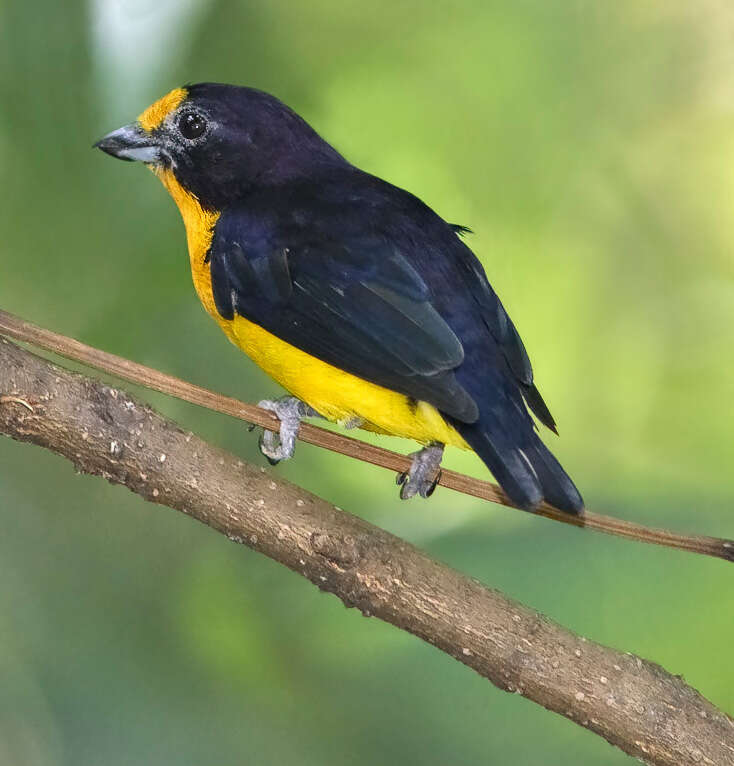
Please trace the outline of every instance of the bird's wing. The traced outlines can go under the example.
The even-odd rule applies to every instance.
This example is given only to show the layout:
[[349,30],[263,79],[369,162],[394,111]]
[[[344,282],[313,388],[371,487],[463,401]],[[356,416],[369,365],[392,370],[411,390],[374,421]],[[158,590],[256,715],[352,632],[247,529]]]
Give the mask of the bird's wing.
[[546,404],[534,383],[532,366],[523,342],[512,321],[499,298],[490,284],[478,260],[468,248],[460,247],[455,250],[464,265],[467,287],[480,307],[482,317],[505,360],[510,372],[529,407],[541,423],[557,433],[556,424]]
[[276,224],[253,220],[251,215],[241,211],[227,211],[218,220],[208,255],[215,303],[221,316],[231,320],[237,313],[307,353],[366,380],[434,405],[442,412],[466,424],[476,421],[479,414],[476,402],[458,382],[453,371],[464,359],[463,345],[435,307],[428,286],[402,253],[381,235],[356,232],[315,242]]

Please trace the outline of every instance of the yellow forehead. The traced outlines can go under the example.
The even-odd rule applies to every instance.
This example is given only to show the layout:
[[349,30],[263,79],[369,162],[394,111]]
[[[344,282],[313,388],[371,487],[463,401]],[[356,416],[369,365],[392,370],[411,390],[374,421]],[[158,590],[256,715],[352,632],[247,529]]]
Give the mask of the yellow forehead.
[[138,117],[138,121],[145,131],[150,132],[154,130],[160,126],[165,118],[179,106],[185,99],[187,95],[186,89],[182,88],[176,88],[155,102],[150,106]]

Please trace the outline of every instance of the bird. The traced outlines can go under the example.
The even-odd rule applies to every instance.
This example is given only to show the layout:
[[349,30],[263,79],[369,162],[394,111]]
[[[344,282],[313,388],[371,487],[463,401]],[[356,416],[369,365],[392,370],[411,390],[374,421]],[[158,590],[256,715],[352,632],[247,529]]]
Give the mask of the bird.
[[445,445],[475,451],[515,506],[533,511],[544,501],[569,514],[583,515],[585,502],[571,479],[540,437],[535,419],[557,434],[556,423],[536,386],[529,356],[512,320],[488,280],[484,268],[465,241],[468,228],[447,222],[416,196],[353,165],[300,116],[276,97],[255,88],[202,82],[173,89],[142,112],[135,121],[107,134],[93,146],[121,160],[144,162],[161,181],[179,208],[185,226],[191,271],[198,298],[229,339],[288,392],[287,396],[258,403],[279,418],[279,432],[263,430],[258,445],[271,464],[291,457],[303,418],[320,417],[344,426],[412,439],[422,446],[410,456],[410,469],[397,477],[402,499],[431,496],[439,479]]

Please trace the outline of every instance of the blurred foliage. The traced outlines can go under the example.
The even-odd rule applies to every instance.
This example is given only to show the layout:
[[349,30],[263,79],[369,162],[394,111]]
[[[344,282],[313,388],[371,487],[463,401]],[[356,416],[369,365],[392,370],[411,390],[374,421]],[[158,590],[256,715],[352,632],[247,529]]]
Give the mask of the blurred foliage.
[[[548,438],[593,508],[658,526],[732,536],[734,284],[734,90],[734,9],[720,0],[621,0],[599,4],[574,0],[462,0],[458,2],[264,2],[104,0],[25,3],[9,0],[0,5],[0,180],[5,191],[0,209],[0,306],[46,326],[251,402],[276,388],[225,340],[194,299],[179,216],[159,184],[140,167],[121,165],[89,149],[93,139],[137,115],[151,100],[177,84],[205,79],[254,85],[275,93],[296,109],[355,163],[415,192],[447,218],[475,229],[470,240],[526,340],[541,388],[560,424],[562,439]],[[97,480],[76,477],[69,465],[37,449],[2,440],[0,452],[0,763],[35,766],[93,764],[326,764],[416,763],[621,764],[630,760],[587,732],[521,699],[503,694],[459,664],[407,635],[350,611],[278,566],[185,519]],[[423,546],[435,555],[594,639],[646,655],[684,677],[722,707],[734,711],[734,582],[725,564],[572,530],[440,490],[429,503],[400,504],[391,475],[302,445],[296,459],[276,472]],[[263,460],[242,424],[145,392],[144,397],[184,425],[260,464]],[[453,453],[449,466],[485,475],[473,457]]]

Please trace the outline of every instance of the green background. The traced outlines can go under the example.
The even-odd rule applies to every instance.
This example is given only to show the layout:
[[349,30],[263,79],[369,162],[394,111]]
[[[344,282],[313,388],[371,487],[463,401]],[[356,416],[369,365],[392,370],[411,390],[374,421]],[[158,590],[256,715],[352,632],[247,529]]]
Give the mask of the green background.
[[[206,79],[252,85],[271,91],[295,108],[356,164],[416,193],[447,219],[474,228],[470,241],[526,341],[541,389],[559,423],[561,438],[547,438],[594,510],[678,530],[734,537],[733,483],[734,209],[734,11],[722,1],[636,0],[466,0],[462,2],[264,2],[95,0],[91,2],[0,3],[0,307],[79,339],[251,402],[278,390],[230,345],[194,299],[180,217],[159,183],[141,167],[114,162],[89,146],[175,85]],[[39,449],[3,439],[0,447],[0,765],[133,764],[624,764],[632,761],[586,731],[490,684],[419,640],[350,610],[286,570],[185,518],[96,479],[76,476],[69,464]],[[658,661],[734,713],[734,569],[721,562],[582,532],[441,490],[428,502],[400,503],[391,474],[303,445],[293,461],[274,470],[587,636]],[[259,465],[265,462],[242,423],[146,392],[140,394],[178,422]],[[456,453],[446,465],[485,477],[478,460]]]

